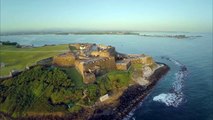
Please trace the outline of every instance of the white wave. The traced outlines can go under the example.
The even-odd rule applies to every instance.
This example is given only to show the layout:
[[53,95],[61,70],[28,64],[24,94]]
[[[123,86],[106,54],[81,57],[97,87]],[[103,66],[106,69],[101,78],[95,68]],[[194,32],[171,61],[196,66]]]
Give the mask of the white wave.
[[182,102],[183,98],[182,99],[182,94],[168,93],[167,94],[163,93],[159,95],[154,97],[153,100],[156,101],[163,103],[164,103],[168,106],[178,107],[178,105]]
[[[171,58],[165,57],[161,57],[164,59],[168,60],[172,62],[180,68],[178,72],[176,73],[175,74],[175,80],[172,85],[171,92],[166,93],[162,93],[154,97],[153,96],[153,101],[155,101],[166,104],[168,106],[178,107],[183,101],[184,100],[183,97],[184,96],[182,92],[183,84],[183,83],[186,78],[188,73],[187,69],[184,65],[177,61]],[[139,105],[132,110],[123,120],[128,120],[132,119],[134,120],[135,118],[131,116],[133,116],[136,109],[142,105],[143,101],[139,103]]]
[[188,72],[186,67],[182,64],[176,60],[171,58],[165,57],[161,57],[164,59],[168,60],[172,62],[179,67],[180,67],[179,71],[175,74],[175,80],[172,85],[171,92],[165,93],[160,94],[154,97],[153,100],[154,101],[160,102],[166,104],[168,106],[178,107],[181,104],[183,100],[183,96],[184,96],[182,91],[183,85],[184,80],[186,79],[187,75]]

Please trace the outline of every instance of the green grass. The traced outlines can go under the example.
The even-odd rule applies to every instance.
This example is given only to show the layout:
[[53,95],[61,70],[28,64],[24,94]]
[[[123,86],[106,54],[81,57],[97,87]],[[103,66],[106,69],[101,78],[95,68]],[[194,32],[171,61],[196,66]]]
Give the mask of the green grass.
[[32,48],[17,48],[14,46],[5,45],[1,45],[0,48],[0,63],[2,63],[2,62],[6,64],[6,66],[0,69],[0,76],[10,75],[9,74],[11,70],[22,70],[27,66],[33,65],[34,64],[38,61],[46,58],[51,57],[60,53],[62,53],[68,50],[69,50],[68,45],[47,46]]
[[143,65],[144,64],[132,64],[132,67],[136,69],[142,69]]
[[61,112],[67,112],[67,109],[63,106],[57,105],[53,106],[48,103],[48,99],[50,98],[43,96],[42,96],[37,100],[36,101],[29,109],[25,110],[29,112],[42,113],[56,112],[60,111]]
[[122,79],[124,81],[129,81],[130,77],[129,79],[129,73],[126,71],[112,71],[107,74],[107,75],[109,79],[113,81],[113,80]]
[[132,64],[130,70],[129,68],[130,76],[136,76],[134,75],[138,76],[142,76],[143,74],[142,75],[143,71],[142,70],[143,64]]
[[65,71],[65,73],[69,76],[67,77],[71,78],[72,82],[74,83],[75,87],[83,87],[84,86],[83,79],[82,75],[77,71],[75,67],[70,67],[72,68],[60,68]]
[[72,106],[72,107],[68,109],[71,113],[73,112],[77,112],[82,109],[82,107],[77,105],[76,105]]
[[97,78],[97,81],[96,79],[98,86],[99,86],[101,95],[107,94],[105,93],[108,91],[118,91],[116,90],[124,87],[127,87],[131,81],[130,72],[128,71],[120,71],[114,70],[109,72],[105,75]]
[[35,103],[26,111],[33,112],[45,112],[43,113],[47,112],[50,112],[53,108],[48,102],[48,98],[44,96],[41,97],[35,101]]

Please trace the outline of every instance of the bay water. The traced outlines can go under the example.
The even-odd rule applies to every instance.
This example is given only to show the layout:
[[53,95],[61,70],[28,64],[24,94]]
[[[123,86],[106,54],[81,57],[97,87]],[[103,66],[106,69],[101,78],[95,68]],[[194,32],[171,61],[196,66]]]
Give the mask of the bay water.
[[[152,56],[156,61],[161,62],[168,64],[171,69],[157,84],[146,98],[130,113],[126,119],[135,120],[213,120],[213,62],[212,64],[213,57],[212,44],[213,42],[212,33],[183,33],[187,35],[203,36],[199,37],[181,39],[162,37],[149,37],[134,35],[55,35],[51,34],[45,35],[20,35],[0,36],[0,41],[10,41],[17,42],[21,44],[26,45],[42,46],[46,44],[56,44],[79,43],[90,43],[103,44],[108,45],[115,46],[118,52],[133,54],[146,54]],[[187,71],[183,72],[180,65],[184,66]],[[148,33],[151,34],[171,34],[169,33]],[[176,97],[169,95],[171,94],[176,95]],[[181,33],[174,33],[177,34],[183,34]],[[178,90],[179,95],[176,90]]]

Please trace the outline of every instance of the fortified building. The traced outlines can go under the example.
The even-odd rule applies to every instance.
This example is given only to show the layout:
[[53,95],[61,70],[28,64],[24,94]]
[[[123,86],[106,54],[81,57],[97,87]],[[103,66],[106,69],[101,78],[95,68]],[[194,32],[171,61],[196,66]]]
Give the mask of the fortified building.
[[127,70],[130,68],[131,64],[137,63],[146,64],[152,64],[153,60],[150,56],[146,56],[142,54],[136,55],[131,55],[123,54],[116,52],[115,47],[102,45],[92,44],[88,43],[84,44],[76,43],[78,44],[69,44],[70,51],[66,53],[58,55],[53,57],[53,64],[58,66],[69,67],[76,67],[76,68],[83,77],[84,83],[88,84],[89,83],[93,83],[96,79],[97,76],[102,75],[112,70]]

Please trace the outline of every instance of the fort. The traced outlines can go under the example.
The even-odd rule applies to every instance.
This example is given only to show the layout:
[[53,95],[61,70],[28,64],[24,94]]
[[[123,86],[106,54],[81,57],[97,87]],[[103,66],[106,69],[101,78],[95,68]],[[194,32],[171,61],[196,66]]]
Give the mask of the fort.
[[[100,119],[105,118],[105,112],[108,118],[113,119],[122,118],[144,98],[155,84],[169,69],[167,65],[155,62],[150,56],[143,54],[127,54],[119,53],[113,46],[109,46],[87,43],[76,43],[74,44],[66,44],[54,46],[47,46],[31,48],[24,48],[32,51],[37,50],[38,54],[33,54],[34,56],[40,54],[41,50],[45,51],[45,56],[26,64],[22,64],[25,66],[23,69],[13,68],[8,76],[0,76],[1,86],[7,91],[3,92],[4,96],[0,98],[2,100],[0,108],[0,114],[10,110],[7,107],[14,103],[13,110],[8,114],[14,118],[25,117],[36,117],[52,115],[53,116],[59,116],[62,118],[69,114],[70,119],[80,120],[83,119]],[[21,109],[16,110],[16,105],[19,107],[23,100],[25,104],[30,104],[25,113],[23,115]],[[1,70],[7,68],[12,63],[8,62],[2,61],[0,63]],[[21,98],[16,96],[25,96],[21,103],[15,100]],[[6,90],[8,85],[16,92],[9,92],[10,89]],[[11,47],[22,52],[23,48],[16,48],[16,46]],[[33,56],[28,51],[27,56]],[[40,108],[44,105],[48,106],[43,109]],[[62,109],[58,111],[59,105]],[[52,55],[51,49],[54,53]],[[28,86],[23,88],[26,84]],[[11,98],[5,96],[12,96]],[[43,98],[41,100],[37,98]],[[11,82],[15,80],[16,82]],[[44,93],[44,91],[49,91]]]
[[82,43],[77,43],[75,44],[69,44],[70,51],[66,53],[60,54],[53,57],[52,64],[59,66],[66,67],[75,67],[79,72],[82,75],[84,83],[89,84],[89,83],[93,83],[96,79],[97,76],[103,75],[109,71],[114,70],[128,70],[131,66],[133,64],[137,63],[146,64],[150,64],[148,65],[155,63],[152,58],[152,57],[141,54],[132,55],[128,54],[124,54],[118,53],[115,49],[115,47],[110,46],[100,45],[88,43],[80,44]]

